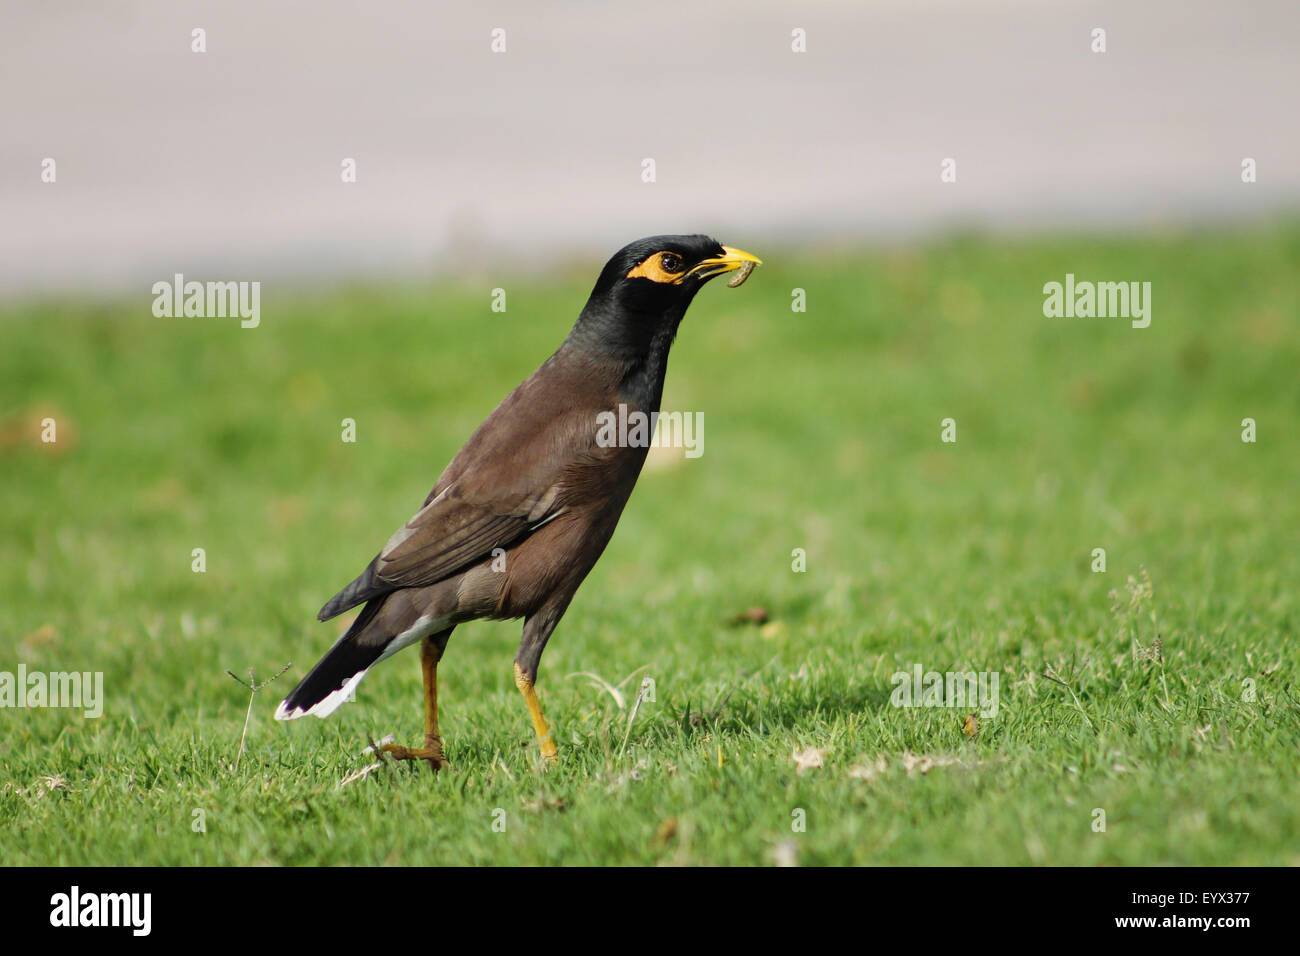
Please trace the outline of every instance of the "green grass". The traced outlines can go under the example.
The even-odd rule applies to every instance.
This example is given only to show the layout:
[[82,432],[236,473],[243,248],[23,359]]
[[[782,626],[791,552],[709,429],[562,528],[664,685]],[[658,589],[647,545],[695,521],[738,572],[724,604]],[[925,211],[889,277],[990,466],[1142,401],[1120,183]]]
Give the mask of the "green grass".
[[[57,709],[0,711],[0,859],[6,864],[765,864],[792,851],[801,864],[1300,864],[1300,696],[1296,684],[1300,374],[1300,226],[1231,234],[1008,242],[966,238],[902,249],[759,251],[768,262],[742,289],[707,288],[686,318],[670,366],[665,407],[705,413],[704,456],[646,470],[605,556],[579,592],[544,656],[538,688],[561,748],[562,764],[544,773],[510,671],[519,622],[466,624],[455,633],[440,672],[443,733],[453,770],[439,776],[406,764],[343,785],[369,736],[416,742],[423,722],[417,654],[411,650],[371,672],[354,703],[326,721],[273,722],[273,706],[338,633],[313,615],[412,512],[471,429],[560,342],[589,288],[594,262],[556,276],[396,290],[352,287],[314,293],[264,286],[260,329],[225,320],[153,318],[148,295],[90,306],[57,301],[10,307],[0,317],[1,671],[102,670],[107,708],[99,720]],[[999,672],[1000,712],[968,737],[962,709],[890,707],[891,674],[912,667]],[[1069,272],[1083,279],[1152,281],[1154,321],[1044,319],[1041,287]],[[657,682],[628,734],[628,712],[577,672]],[[291,672],[256,698],[245,752],[234,770],[248,696],[224,671],[269,675],[291,660]],[[766,627],[734,626],[729,618],[755,604],[770,610]],[[824,766],[797,773],[792,752],[823,748]],[[509,312],[489,312],[490,286],[508,287]],[[58,420],[57,445],[36,440],[44,416]],[[958,443],[940,443],[940,420],[957,420]],[[790,312],[791,288],[807,289],[808,312]],[[357,420],[357,444],[339,441],[345,417]],[[191,549],[206,549],[207,573],[191,572]],[[1244,417],[1257,420],[1258,442],[1240,441]],[[1107,549],[1107,573],[1089,570],[1096,547]],[[792,549],[806,549],[807,571],[792,572]],[[206,811],[206,833],[192,832],[194,810]]]

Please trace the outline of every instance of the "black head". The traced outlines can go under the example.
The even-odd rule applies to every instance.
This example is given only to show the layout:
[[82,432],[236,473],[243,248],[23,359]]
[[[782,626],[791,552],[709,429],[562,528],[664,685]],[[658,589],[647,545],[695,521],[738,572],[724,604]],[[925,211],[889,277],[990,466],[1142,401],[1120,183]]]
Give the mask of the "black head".
[[712,278],[762,261],[748,253],[722,245],[705,235],[664,235],[642,239],[625,246],[608,261],[601,273],[573,333],[588,346],[603,345],[601,350],[628,356],[668,347],[693,296]]

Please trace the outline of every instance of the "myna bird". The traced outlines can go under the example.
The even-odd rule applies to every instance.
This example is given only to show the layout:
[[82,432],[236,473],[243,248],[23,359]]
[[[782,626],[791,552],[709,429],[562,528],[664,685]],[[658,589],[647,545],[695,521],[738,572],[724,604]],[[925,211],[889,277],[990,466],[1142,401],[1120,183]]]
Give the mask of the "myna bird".
[[525,700],[546,762],[558,757],[534,688],[540,656],[579,586],[605,549],[646,459],[649,441],[611,447],[599,424],[611,414],[659,412],[670,347],[689,304],[706,281],[739,269],[731,284],[738,285],[761,260],[747,253],[695,235],[651,237],[629,244],[608,261],[562,347],[501,402],[445,469],[419,511],[393,535],[364,571],[320,610],[321,622],[364,604],[354,623],[276,709],[277,719],[329,715],[348,699],[371,666],[420,641],[426,710],[424,747],[417,749],[390,744],[380,749],[398,760],[423,759],[436,771],[446,764],[437,716],[437,667],[455,626],[470,619],[525,619],[514,665],[515,683]]

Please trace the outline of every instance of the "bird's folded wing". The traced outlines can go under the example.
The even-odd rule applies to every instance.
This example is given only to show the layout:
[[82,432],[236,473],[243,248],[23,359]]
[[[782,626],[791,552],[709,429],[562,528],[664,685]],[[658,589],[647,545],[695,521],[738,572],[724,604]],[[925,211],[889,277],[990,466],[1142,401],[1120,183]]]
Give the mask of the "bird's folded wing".
[[467,442],[440,478],[421,509],[391,539],[361,575],[323,607],[318,617],[324,621],[350,608],[400,588],[420,587],[439,581],[490,556],[495,548],[508,547],[560,513],[573,468],[611,455],[611,450],[596,446],[594,424],[600,401],[570,389],[557,394],[555,377],[546,375],[550,362],[508,396]]
[[[539,496],[516,493],[485,501],[462,498],[453,483],[431,498],[420,511],[396,532],[363,572],[326,603],[317,616],[323,622],[359,605],[402,588],[421,587],[443,579],[491,555],[494,548],[509,546],[542,522],[555,516],[536,506],[545,500],[554,500],[559,490]],[[541,511],[537,521],[530,520],[530,516]]]
[[432,583],[491,554],[494,548],[506,547],[555,515],[560,489],[558,484],[545,485],[537,491],[515,491],[495,496],[489,500],[476,500],[460,492],[463,482],[455,480],[426,505],[392,537],[379,556],[375,570],[377,579],[394,587],[417,587]]

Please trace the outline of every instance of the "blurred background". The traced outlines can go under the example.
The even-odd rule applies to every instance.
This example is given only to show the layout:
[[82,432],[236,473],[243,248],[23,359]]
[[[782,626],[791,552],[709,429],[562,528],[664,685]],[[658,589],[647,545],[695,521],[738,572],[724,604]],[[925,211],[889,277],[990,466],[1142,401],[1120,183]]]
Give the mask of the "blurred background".
[[[1300,197],[1300,6],[1286,0],[1238,5],[1204,0],[1045,3],[1034,0],[881,0],[874,2],[551,3],[301,2],[67,2],[6,5],[0,17],[5,54],[0,61],[0,293],[132,287],[178,271],[204,278],[279,279],[441,274],[487,264],[542,267],[564,256],[601,260],[634,236],[703,230],[741,247],[865,237],[884,240],[968,228],[1010,230],[1147,229],[1266,216]],[[1240,182],[1242,157],[1258,160],[1258,183]],[[57,160],[57,186],[40,182],[41,161]],[[940,183],[940,162],[957,160],[957,183]],[[339,181],[344,157],[357,160],[357,183]],[[206,54],[191,53],[193,28],[206,30]],[[1090,51],[1095,27],[1106,29],[1106,53]],[[645,157],[656,160],[656,183],[640,181]],[[495,28],[505,30],[506,53],[490,50]],[[806,53],[792,53],[794,29],[805,30]]]

